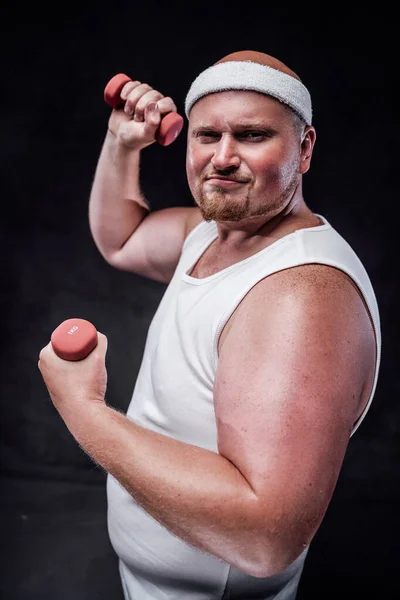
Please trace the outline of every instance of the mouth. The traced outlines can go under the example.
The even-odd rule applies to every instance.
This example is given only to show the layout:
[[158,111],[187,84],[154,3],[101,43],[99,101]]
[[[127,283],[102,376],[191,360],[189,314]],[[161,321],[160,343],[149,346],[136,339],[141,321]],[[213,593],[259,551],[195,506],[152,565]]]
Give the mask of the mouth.
[[242,185],[248,183],[248,180],[238,179],[226,177],[218,176],[214,176],[206,179],[206,183],[208,183],[215,186],[222,187],[229,187],[233,186]]

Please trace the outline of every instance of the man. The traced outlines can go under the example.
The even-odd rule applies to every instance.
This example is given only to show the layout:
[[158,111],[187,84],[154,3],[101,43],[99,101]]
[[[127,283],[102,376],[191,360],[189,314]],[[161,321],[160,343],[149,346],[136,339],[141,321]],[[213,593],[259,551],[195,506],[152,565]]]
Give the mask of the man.
[[199,75],[190,88],[185,105],[188,118],[187,177],[196,205],[150,212],[139,186],[140,152],[153,142],[162,116],[177,109],[173,101],[142,82],[128,82],[120,93],[125,106],[112,112],[93,184],[89,206],[90,227],[99,251],[112,266],[169,284],[151,324],[131,404],[126,417],[105,404],[107,339],[100,333],[98,347],[84,360],[73,364],[57,358],[49,344],[40,354],[39,366],[54,403],[80,446],[108,472],[109,534],[119,560],[126,599],[294,599],[310,543],[329,505],[351,435],[357,430],[371,403],[377,382],[381,344],[378,306],[368,275],[353,250],[323,217],[311,212],[302,195],[302,177],[309,169],[315,141],[310,94],[297,75],[277,59],[257,51],[232,53]]

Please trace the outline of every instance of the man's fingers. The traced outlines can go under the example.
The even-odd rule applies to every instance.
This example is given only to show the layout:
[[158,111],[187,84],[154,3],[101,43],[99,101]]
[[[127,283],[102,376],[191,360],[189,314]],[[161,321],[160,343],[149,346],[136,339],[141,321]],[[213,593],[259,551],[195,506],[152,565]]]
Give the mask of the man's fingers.
[[109,128],[120,140],[126,146],[140,150],[150,145],[156,141],[157,131],[160,125],[162,118],[169,113],[176,112],[176,106],[171,97],[166,97],[158,91],[147,84],[136,81],[134,82],[127,82],[121,92],[121,99],[126,98],[123,110],[113,111],[110,117],[109,124]]
[[98,347],[101,352],[105,355],[107,351],[108,347],[108,339],[105,335],[98,331],[97,333],[98,339]]
[[156,102],[150,102],[146,107],[144,117],[147,132],[154,135],[154,134],[160,123],[161,119],[161,115],[158,106]]
[[157,104],[161,115],[164,115],[171,112],[177,112],[177,108],[174,102],[171,97],[163,97],[163,98],[157,101]]
[[120,98],[125,102],[128,96],[134,89],[140,85],[141,85],[141,81],[131,81],[127,83],[126,83],[122,89],[120,94]]
[[154,92],[153,88],[147,84],[143,83],[134,88],[127,96],[125,103],[124,109],[124,113],[130,116],[135,113],[136,107],[139,101],[143,96],[149,92]]
[[42,348],[39,354],[39,362],[43,357],[43,356],[47,351],[48,353],[49,348],[51,348],[51,342],[49,342],[46,346]]
[[150,103],[157,102],[163,99],[163,95],[159,92],[155,90],[151,90],[143,95],[137,102],[134,113],[134,121],[144,121],[145,117],[145,109]]

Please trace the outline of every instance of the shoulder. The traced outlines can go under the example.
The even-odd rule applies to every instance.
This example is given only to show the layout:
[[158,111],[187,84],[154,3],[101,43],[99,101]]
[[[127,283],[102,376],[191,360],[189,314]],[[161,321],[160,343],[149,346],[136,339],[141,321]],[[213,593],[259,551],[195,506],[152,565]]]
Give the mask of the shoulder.
[[204,220],[198,207],[192,207],[188,209],[186,222],[186,226],[185,239],[195,227]]
[[258,348],[269,348],[272,342],[275,349],[271,356],[279,363],[280,357],[294,351],[298,360],[305,362],[325,362],[327,356],[336,361],[337,354],[350,353],[352,357],[351,361],[358,369],[362,363],[363,377],[373,363],[375,348],[374,332],[370,316],[360,291],[348,275],[336,268],[320,264],[307,264],[278,272],[265,278],[252,288],[234,312],[226,329],[223,344],[225,350],[234,348],[237,341],[246,342],[249,347],[255,343]]
[[255,306],[259,306],[260,310],[268,307],[265,300],[273,298],[280,304],[284,302],[300,307],[305,303],[311,309],[310,300],[316,306],[326,306],[326,302],[339,308],[338,304],[344,303],[360,307],[365,306],[361,291],[352,279],[343,271],[335,267],[323,264],[310,263],[281,270],[261,280],[249,293],[245,303]]

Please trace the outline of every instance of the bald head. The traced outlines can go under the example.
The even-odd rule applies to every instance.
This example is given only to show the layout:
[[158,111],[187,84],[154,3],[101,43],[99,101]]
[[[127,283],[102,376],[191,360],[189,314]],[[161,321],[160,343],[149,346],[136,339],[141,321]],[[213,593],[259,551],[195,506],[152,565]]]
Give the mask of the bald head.
[[234,61],[237,62],[243,62],[248,61],[263,65],[282,72],[300,81],[301,81],[299,76],[285,64],[276,58],[270,55],[256,51],[248,50],[240,51],[229,54],[218,61],[215,64]]

